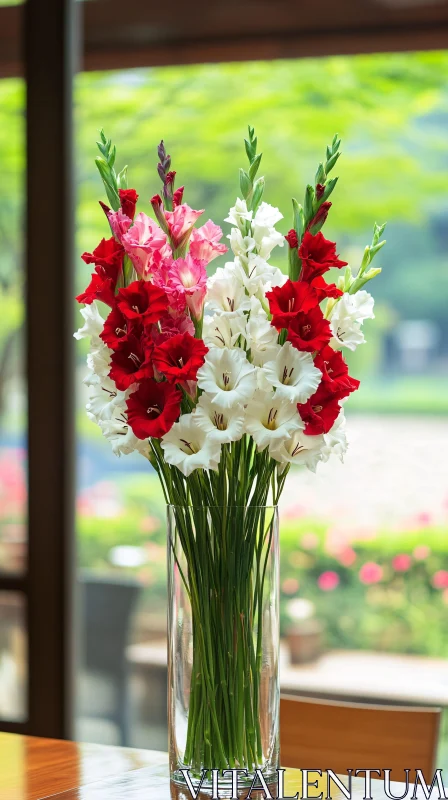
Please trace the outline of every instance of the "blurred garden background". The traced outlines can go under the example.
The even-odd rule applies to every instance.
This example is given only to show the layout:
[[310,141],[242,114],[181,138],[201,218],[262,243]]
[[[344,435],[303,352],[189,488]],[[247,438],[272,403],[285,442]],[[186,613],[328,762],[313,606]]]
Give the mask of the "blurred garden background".
[[[105,199],[94,163],[99,128],[116,142],[118,167],[129,164],[129,183],[140,195],[139,209],[150,213],[149,199],[159,188],[156,145],[163,137],[187,203],[229,231],[225,218],[238,193],[238,169],[245,161],[243,140],[248,122],[255,127],[263,155],[261,172],[266,178],[265,201],[279,207],[286,219],[278,226],[285,234],[291,226],[291,197],[301,198],[335,132],[342,136],[342,155],[336,172],[340,177],[324,235],[338,243],[338,253],[356,269],[375,222],[387,222],[387,247],[376,257],[383,274],[368,287],[376,297],[376,323],[365,323],[366,344],[350,355],[351,373],[363,382],[346,407],[350,448],[344,464],[321,465],[317,475],[292,470],[281,506],[281,609],[282,633],[307,618],[320,621],[324,649],[369,650],[448,657],[448,325],[448,52],[433,52],[149,69],[79,75],[76,82],[77,290],[84,288],[90,272],[78,255],[93,248],[108,229],[97,200]],[[164,502],[155,476],[140,455],[117,458],[84,411],[85,345],[77,343],[77,535],[79,567],[102,574],[135,577],[142,589],[131,635],[135,643],[151,641],[163,634],[166,600],[166,536]],[[24,87],[19,80],[0,81],[0,160],[2,179],[0,212],[0,566],[9,571],[20,569],[26,552],[26,458],[22,336],[23,314],[22,242]],[[51,207],[57,200],[41,189],[51,235]],[[274,251],[272,262],[286,270],[286,248]]]

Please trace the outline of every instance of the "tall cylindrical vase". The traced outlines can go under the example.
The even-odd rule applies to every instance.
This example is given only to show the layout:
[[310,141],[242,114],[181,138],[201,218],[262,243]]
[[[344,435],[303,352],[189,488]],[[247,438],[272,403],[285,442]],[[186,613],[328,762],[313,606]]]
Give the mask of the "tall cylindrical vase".
[[172,506],[168,507],[169,668],[168,699],[170,770],[172,781],[185,784],[187,774],[196,790],[202,780],[202,791],[212,788],[212,770],[219,770],[219,786],[230,786],[232,773],[222,776],[222,770],[248,770],[239,774],[239,786],[251,785],[256,769],[261,770],[267,783],[276,781],[278,764],[279,694],[278,658],[279,632],[278,572],[279,568],[278,511],[276,507]]

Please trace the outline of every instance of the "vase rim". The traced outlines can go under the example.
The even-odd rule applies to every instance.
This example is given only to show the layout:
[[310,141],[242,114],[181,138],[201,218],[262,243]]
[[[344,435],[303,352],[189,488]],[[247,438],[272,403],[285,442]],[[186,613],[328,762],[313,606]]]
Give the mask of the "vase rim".
[[177,509],[175,508],[184,509],[215,509],[219,508],[236,509],[242,509],[247,508],[259,509],[263,508],[268,510],[271,509],[277,511],[278,509],[278,505],[266,505],[260,504],[254,505],[250,504],[244,505],[231,505],[227,504],[223,505],[213,504],[194,505],[190,504],[177,504],[167,503],[166,506],[169,509]]

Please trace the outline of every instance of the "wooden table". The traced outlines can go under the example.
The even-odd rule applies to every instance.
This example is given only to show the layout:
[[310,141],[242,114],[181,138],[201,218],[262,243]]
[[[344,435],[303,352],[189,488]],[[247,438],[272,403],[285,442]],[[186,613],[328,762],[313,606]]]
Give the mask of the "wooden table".
[[[138,750],[90,744],[81,744],[0,733],[0,800],[95,800],[188,800],[192,798],[188,790],[182,790],[170,785],[168,774],[168,755],[162,752]],[[297,770],[286,770],[285,797],[301,791],[301,772]],[[364,782],[362,778],[353,778],[352,800],[362,800],[364,793]],[[382,781],[372,781],[372,798],[385,798]],[[323,777],[321,787],[309,790],[309,796],[318,795],[321,790],[326,794],[326,781]],[[403,794],[404,785],[394,783],[391,789],[396,796]],[[343,800],[343,795],[335,789],[331,793],[333,800]],[[258,795],[254,792],[251,797],[264,797],[263,791]]]

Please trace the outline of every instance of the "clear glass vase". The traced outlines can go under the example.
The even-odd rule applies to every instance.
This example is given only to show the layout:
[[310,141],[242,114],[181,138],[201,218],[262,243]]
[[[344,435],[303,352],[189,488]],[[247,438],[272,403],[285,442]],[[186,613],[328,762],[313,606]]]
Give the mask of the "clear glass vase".
[[168,632],[168,696],[170,771],[172,781],[183,786],[187,782],[185,770],[194,788],[208,793],[213,787],[213,770],[219,770],[219,791],[230,790],[233,775],[221,773],[229,769],[248,770],[238,774],[238,786],[251,786],[256,770],[261,770],[267,784],[276,782],[278,765],[279,697],[278,657],[279,645],[279,620],[278,577],[279,563],[277,507],[254,506],[240,507],[223,507],[215,506],[189,507],[169,505],[168,510],[168,595],[169,609]]

